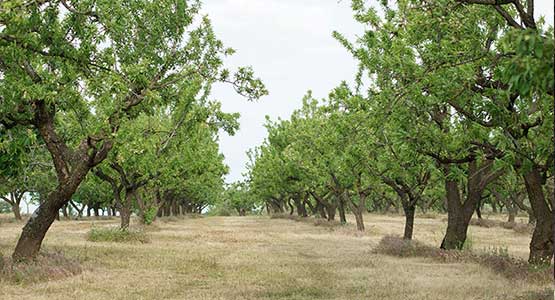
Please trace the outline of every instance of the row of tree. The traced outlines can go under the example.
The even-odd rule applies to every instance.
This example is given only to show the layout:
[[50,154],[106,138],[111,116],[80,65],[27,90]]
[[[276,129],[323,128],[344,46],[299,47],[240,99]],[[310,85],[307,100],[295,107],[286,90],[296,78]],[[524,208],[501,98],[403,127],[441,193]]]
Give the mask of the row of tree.
[[448,213],[448,225],[441,246],[445,249],[461,249],[466,239],[469,222],[485,201],[504,204],[510,211],[512,222],[518,208],[526,211],[535,224],[530,246],[529,263],[550,263],[553,257],[555,199],[553,191],[554,151],[554,49],[553,28],[534,18],[533,0],[484,1],[480,0],[382,1],[379,8],[367,5],[363,0],[353,0],[354,18],[365,27],[364,34],[352,42],[337,32],[333,35],[356,58],[359,68],[353,88],[343,83],[322,100],[316,100],[309,94],[304,98],[302,108],[294,112],[289,120],[267,121],[268,137],[262,145],[252,151],[249,169],[249,192],[275,212],[296,208],[299,215],[306,216],[310,212],[333,221],[338,210],[341,222],[346,222],[345,211],[353,212],[359,230],[364,230],[363,212],[387,207],[398,202],[406,215],[404,238],[412,239],[416,207],[442,209]]
[[261,81],[255,78],[250,68],[239,68],[234,73],[224,68],[223,59],[234,52],[215,37],[209,18],[200,15],[201,1],[87,0],[7,0],[0,3],[0,194],[13,196],[7,198],[15,209],[23,194],[35,195],[39,206],[25,224],[12,256],[16,261],[34,258],[39,251],[44,237],[61,210],[71,206],[81,214],[85,207],[119,212],[122,228],[128,228],[131,211],[135,208],[141,220],[148,223],[158,214],[173,214],[185,211],[201,211],[224,190],[222,176],[227,172],[217,143],[219,129],[231,133],[237,129],[237,115],[222,113],[219,102],[209,99],[212,84],[219,82],[228,84],[238,93],[249,99],[256,99],[267,93]]

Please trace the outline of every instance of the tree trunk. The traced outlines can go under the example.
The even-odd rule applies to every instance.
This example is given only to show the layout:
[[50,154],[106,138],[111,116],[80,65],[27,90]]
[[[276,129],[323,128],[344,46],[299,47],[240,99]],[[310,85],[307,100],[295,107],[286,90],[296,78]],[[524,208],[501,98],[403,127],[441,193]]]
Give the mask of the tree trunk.
[[67,208],[67,204],[63,206],[62,209],[62,213],[65,219],[69,219],[68,209]]
[[537,168],[534,168],[524,175],[525,184],[532,210],[536,219],[536,223],[530,245],[530,251],[529,262],[532,264],[541,264],[550,263],[553,257],[554,249],[554,231],[553,227],[555,222],[552,217],[552,212],[547,203],[543,191],[541,173]]
[[481,206],[479,202],[476,208],[476,214],[478,218],[478,219],[482,219],[481,208]]
[[121,223],[120,227],[122,230],[126,230],[129,228],[130,224],[131,211],[132,201],[132,195],[133,195],[132,191],[128,190],[126,190],[124,204],[123,202],[120,209],[120,213]]
[[346,224],[347,222],[345,213],[344,202],[341,198],[342,197],[338,197],[338,201],[339,203],[338,207],[340,218],[340,223],[342,224]]
[[317,202],[316,209],[322,219],[327,219],[327,215],[326,214],[324,205],[323,205],[319,202]]
[[60,185],[48,195],[46,201],[42,202],[29,219],[23,229],[12,256],[14,261],[28,260],[36,257],[40,249],[43,240],[49,228],[59,214],[60,208],[68,202],[75,191],[77,187],[84,177],[84,173],[82,176],[77,175],[66,183]]
[[307,214],[306,208],[302,200],[301,200],[299,195],[297,195],[292,198],[297,209],[297,215],[301,217],[305,217],[309,216]]
[[330,221],[334,221],[335,219],[336,210],[336,206],[334,205],[332,206],[326,207],[327,213],[327,220]]
[[312,205],[312,204],[308,199],[304,199],[303,202],[304,205],[309,207],[310,213],[310,215],[316,215],[318,213],[317,206]]
[[361,231],[365,231],[365,227],[363,218],[363,214],[364,200],[360,201],[362,202],[358,204],[358,206],[351,200],[349,200],[350,202],[351,209],[355,217],[356,222],[357,230]]
[[173,216],[177,216],[179,215],[178,206],[177,200],[173,200],[175,201],[172,201],[172,207],[171,205],[172,214]]
[[462,249],[466,240],[469,223],[472,216],[477,206],[482,198],[482,194],[488,184],[500,177],[505,172],[502,170],[493,171],[493,160],[487,160],[479,164],[475,159],[468,163],[467,181],[465,197],[465,201],[461,203],[461,200],[458,183],[454,180],[449,178],[450,172],[450,164],[443,165],[443,170],[445,178],[445,187],[447,196],[448,224],[445,236],[441,245],[441,249]]
[[492,201],[491,205],[492,207],[492,213],[497,214],[498,212],[496,202]]
[[415,211],[416,209],[415,205],[412,205],[408,203],[405,205],[403,205],[405,216],[406,221],[405,219],[404,235],[404,239],[408,240],[412,240],[414,224]]
[[357,230],[362,231],[366,230],[365,229],[362,213],[363,212],[357,211],[356,210],[352,213],[356,216],[355,217],[357,228]]
[[[440,248],[443,249],[462,249],[467,237],[467,231],[470,220],[474,211],[475,205],[470,206],[470,213],[461,202],[460,195],[457,182],[448,178],[448,167],[446,170],[445,186],[447,197],[448,223],[447,229]],[[470,192],[466,197],[471,197]],[[465,203],[472,199],[467,199]],[[479,200],[479,196],[476,200],[475,201]]]
[[21,221],[22,219],[20,211],[20,207],[18,203],[17,203],[12,206],[12,211],[16,220]]

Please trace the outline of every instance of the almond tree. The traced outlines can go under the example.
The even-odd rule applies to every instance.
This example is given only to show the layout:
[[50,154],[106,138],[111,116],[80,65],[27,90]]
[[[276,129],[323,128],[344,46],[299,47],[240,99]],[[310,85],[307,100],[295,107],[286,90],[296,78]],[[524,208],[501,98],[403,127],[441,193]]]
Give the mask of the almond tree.
[[[534,19],[534,1],[398,1],[392,6],[382,2],[383,18],[379,17],[374,8],[365,7],[364,1],[352,1],[356,19],[370,28],[355,45],[336,35],[360,62],[361,70],[358,79],[361,84],[369,74],[373,93],[379,93],[385,117],[400,107],[410,107],[414,112],[411,122],[415,124],[415,130],[405,134],[408,143],[412,143],[436,161],[444,175],[449,214],[448,230],[442,246],[446,248],[460,248],[465,241],[467,224],[486,187],[506,172],[516,171],[523,177],[531,204],[538,221],[531,241],[529,262],[534,263],[549,261],[553,251],[553,229],[552,204],[546,199],[543,185],[553,172],[553,61],[553,28],[547,29]],[[465,201],[461,200],[459,183],[466,185]]]
[[29,259],[37,255],[45,235],[61,207],[66,205],[89,171],[105,159],[112,148],[122,122],[133,119],[142,112],[151,113],[154,108],[177,103],[190,86],[199,84],[208,90],[213,81],[230,82],[238,92],[252,98],[257,98],[265,93],[261,82],[253,79],[251,69],[241,68],[231,79],[229,72],[222,68],[222,58],[233,51],[224,48],[221,42],[215,38],[208,19],[199,17],[200,1],[59,1],[55,0],[29,1],[10,0],[0,3],[0,71],[2,79],[0,83],[0,123],[3,130],[11,131],[20,128],[34,128],[50,153],[57,175],[57,186],[40,205],[24,227],[13,254],[15,260]]

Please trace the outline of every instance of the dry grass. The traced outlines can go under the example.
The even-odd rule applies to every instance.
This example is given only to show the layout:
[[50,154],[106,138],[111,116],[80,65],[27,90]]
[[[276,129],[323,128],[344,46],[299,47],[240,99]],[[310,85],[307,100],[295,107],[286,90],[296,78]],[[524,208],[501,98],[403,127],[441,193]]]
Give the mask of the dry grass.
[[538,266],[534,267],[530,265],[523,259],[510,256],[506,248],[491,248],[484,251],[476,251],[466,250],[462,251],[452,250],[444,250],[428,245],[416,240],[405,240],[399,236],[387,235],[381,239],[379,243],[374,249],[374,253],[384,254],[403,258],[408,257],[419,257],[432,258],[441,262],[463,262],[474,263],[488,268],[496,273],[504,276],[509,279],[541,284],[549,284],[552,280],[553,273],[552,270],[553,266]]
[[328,221],[327,219],[311,217],[301,217],[297,215],[293,214],[294,215],[286,214],[274,214],[270,215],[270,219],[286,219],[295,221],[300,222],[304,222],[308,224],[312,224],[316,226],[326,227],[331,229],[339,227],[347,227],[351,228],[350,224],[341,224],[339,221],[335,220]]
[[11,283],[16,284],[22,284],[37,283],[46,280],[56,280],[80,274],[82,271],[81,267],[78,261],[74,259],[69,259],[59,252],[44,252],[39,254],[35,260],[26,262],[15,263],[9,258],[4,258],[0,257],[0,284],[7,284]]
[[[475,263],[459,262],[439,262],[432,258],[413,257],[401,258],[371,252],[385,235],[402,233],[404,216],[365,215],[367,232],[358,233],[351,226],[340,226],[333,229],[309,223],[263,217],[211,217],[156,222],[154,230],[148,232],[152,242],[147,244],[131,243],[96,243],[87,241],[86,237],[91,227],[117,226],[117,220],[103,220],[76,222],[70,221],[55,222],[45,241],[46,250],[62,249],[66,257],[79,260],[84,271],[80,275],[28,285],[0,282],[0,299],[214,299],[449,299],[525,299],[545,295],[550,285],[509,279]],[[474,249],[505,247],[512,256],[527,257],[529,237],[500,227],[486,228],[472,226],[471,231]],[[438,246],[446,225],[439,219],[417,219],[415,223],[415,238],[430,246]],[[0,224],[0,252],[10,254],[21,229],[22,223]],[[354,224],[354,218],[349,215],[349,222]]]

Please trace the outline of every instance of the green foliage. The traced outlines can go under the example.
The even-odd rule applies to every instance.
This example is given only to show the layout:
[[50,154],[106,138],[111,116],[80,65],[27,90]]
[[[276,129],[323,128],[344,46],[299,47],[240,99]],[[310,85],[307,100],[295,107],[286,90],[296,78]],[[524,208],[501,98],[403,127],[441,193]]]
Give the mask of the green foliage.
[[108,228],[99,228],[93,227],[89,232],[87,236],[87,240],[94,242],[106,242],[129,243],[149,243],[150,239],[147,234],[143,229],[130,229]]
[[155,218],[157,213],[157,209],[154,207],[149,207],[144,213],[143,217],[144,219],[144,223],[147,225],[151,225]]
[[0,214],[9,213],[11,212],[11,206],[7,203],[3,201],[0,201]]

